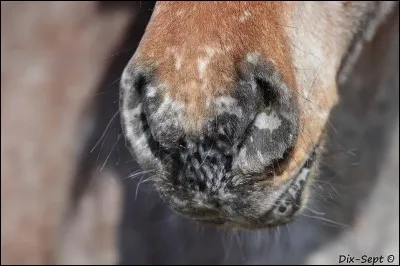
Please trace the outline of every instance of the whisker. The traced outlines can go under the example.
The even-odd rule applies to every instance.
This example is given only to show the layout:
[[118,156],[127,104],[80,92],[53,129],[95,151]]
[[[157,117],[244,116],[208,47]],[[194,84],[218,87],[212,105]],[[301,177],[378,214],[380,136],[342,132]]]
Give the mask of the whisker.
[[244,256],[243,247],[241,243],[240,238],[237,231],[233,231],[235,237],[238,245],[242,260],[243,258],[244,260]]
[[115,146],[118,142],[121,136],[121,134],[118,134],[117,139],[114,143],[111,149],[104,162],[102,166],[99,171],[101,172],[105,166],[109,158],[113,151]]
[[108,129],[112,122],[115,118],[119,112],[119,109],[113,116],[110,120],[101,136],[94,146],[90,151],[91,154],[93,151],[104,137]]
[[212,149],[213,145],[214,144],[212,144],[207,154],[204,159],[200,165],[201,168],[202,165],[208,157]]
[[138,183],[136,187],[135,196],[135,200],[136,202],[138,193],[139,189],[139,186],[144,183],[151,181],[153,178],[157,176],[158,175],[154,175],[149,177],[144,180],[143,179],[144,175],[143,175]]
[[116,163],[117,167],[120,163],[120,158],[121,160],[120,152],[118,144],[117,146],[116,149],[117,147],[118,159]]
[[275,229],[277,229],[278,235],[278,241],[277,241],[279,245],[280,235],[280,226],[279,226]]
[[131,48],[127,48],[123,49],[120,49],[115,52],[114,53],[110,55],[105,58],[104,57],[104,61],[108,61],[108,60],[112,59],[120,54],[125,53],[131,52],[134,50]]
[[100,149],[97,156],[96,162],[98,162],[100,157],[100,155],[102,151],[104,145],[106,141],[104,140],[108,137],[106,136],[102,143],[100,147]]
[[321,215],[325,215],[325,213],[319,212],[315,210],[314,210],[308,206],[306,206],[306,209],[314,213],[314,214]]
[[112,82],[106,86],[106,88],[110,87],[115,84],[121,80],[121,77],[119,77]]
[[136,187],[135,194],[135,202],[137,199],[137,197],[139,186],[140,185],[142,180],[144,176],[145,175],[143,175],[138,183]]
[[133,178],[141,174],[143,174],[151,172],[155,172],[157,170],[143,170],[145,171],[140,171],[137,173],[130,174],[130,175],[126,177],[128,178]]
[[289,238],[289,242],[291,242],[292,237],[290,229],[290,227],[287,223],[286,226],[288,233]]
[[317,216],[307,215],[303,213],[301,215],[306,217],[319,220],[324,221],[331,223],[335,225],[346,227],[352,227],[349,225],[338,222],[336,222],[327,218]]

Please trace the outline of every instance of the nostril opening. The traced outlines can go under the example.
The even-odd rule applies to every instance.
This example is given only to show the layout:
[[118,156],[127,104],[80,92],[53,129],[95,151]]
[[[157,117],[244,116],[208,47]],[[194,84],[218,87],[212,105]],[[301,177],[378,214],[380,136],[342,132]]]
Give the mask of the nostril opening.
[[229,172],[231,171],[233,158],[231,155],[227,155],[229,156],[226,156],[226,161],[227,159],[226,164],[226,171]]
[[280,206],[278,210],[279,210],[280,213],[285,213],[287,209],[285,206]]
[[149,125],[148,125],[146,117],[144,113],[141,113],[140,115],[140,119],[142,123],[143,129],[143,131],[147,131],[149,129]]
[[219,141],[225,143],[230,143],[230,140],[226,135],[222,134],[218,134],[217,138],[218,140]]
[[143,91],[145,86],[146,86],[147,82],[146,76],[144,74],[140,73],[136,79],[134,85],[134,87],[137,91],[140,97],[144,96],[143,95]]
[[144,112],[140,113],[140,119],[143,124],[147,124],[147,119],[144,113],[142,113]]
[[181,139],[180,137],[179,141],[178,145],[179,143],[179,148],[185,150],[186,148],[186,142],[182,137]]
[[276,94],[275,94],[273,89],[271,85],[266,81],[262,79],[257,78],[256,81],[256,83],[262,94],[263,103],[264,103],[266,107],[271,106],[276,102],[277,98]]

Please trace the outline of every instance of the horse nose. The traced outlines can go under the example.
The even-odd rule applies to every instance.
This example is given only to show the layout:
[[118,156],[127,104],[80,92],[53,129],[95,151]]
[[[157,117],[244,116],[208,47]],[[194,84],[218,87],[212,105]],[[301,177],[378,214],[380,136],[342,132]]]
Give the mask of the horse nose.
[[[179,168],[177,174],[188,176],[194,180],[202,180],[197,186],[203,187],[207,186],[206,181],[213,177],[223,178],[227,176],[232,169],[232,163],[235,159],[246,160],[261,159],[263,165],[272,163],[277,159],[281,159],[293,145],[297,134],[298,118],[295,96],[282,80],[277,69],[269,62],[251,56],[238,65],[233,88],[226,94],[202,101],[205,106],[205,111],[201,114],[203,122],[202,129],[194,133],[188,131],[187,126],[191,122],[191,118],[187,114],[188,103],[173,97],[167,82],[152,74],[158,72],[146,72],[133,69],[130,81],[132,91],[122,97],[128,98],[132,97],[143,106],[140,118],[144,131],[148,130],[153,140],[153,151],[162,152],[166,156],[174,154],[173,159],[180,161],[174,165]],[[239,152],[244,148],[245,152]]]

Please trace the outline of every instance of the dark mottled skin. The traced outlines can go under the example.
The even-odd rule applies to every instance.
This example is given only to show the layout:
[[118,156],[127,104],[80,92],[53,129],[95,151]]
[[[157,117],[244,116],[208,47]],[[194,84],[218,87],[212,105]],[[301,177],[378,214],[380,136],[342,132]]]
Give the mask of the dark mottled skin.
[[[286,208],[292,211],[275,213],[272,209],[274,205],[280,206],[281,202],[276,201],[276,197],[285,192],[284,184],[275,188],[264,184],[260,181],[273,178],[274,172],[283,169],[283,161],[290,159],[290,151],[295,144],[298,131],[298,111],[292,91],[285,85],[273,64],[253,54],[250,58],[246,56],[240,64],[236,80],[236,87],[232,94],[212,99],[210,111],[207,115],[201,132],[192,134],[184,131],[187,117],[179,117],[183,112],[179,102],[174,102],[163,93],[163,86],[151,72],[133,62],[128,65],[121,78],[121,107],[122,121],[125,130],[124,135],[134,157],[138,158],[143,168],[158,173],[154,180],[161,197],[177,212],[192,218],[211,221],[218,220],[218,224],[222,223],[224,218],[229,223],[238,223],[246,228],[254,226],[258,228],[264,223],[269,225],[276,224],[291,220],[299,209],[300,198],[303,192],[299,191],[299,201],[289,200]],[[256,122],[260,114],[274,118],[279,124],[276,128],[260,127]],[[309,182],[305,175],[302,181]]]

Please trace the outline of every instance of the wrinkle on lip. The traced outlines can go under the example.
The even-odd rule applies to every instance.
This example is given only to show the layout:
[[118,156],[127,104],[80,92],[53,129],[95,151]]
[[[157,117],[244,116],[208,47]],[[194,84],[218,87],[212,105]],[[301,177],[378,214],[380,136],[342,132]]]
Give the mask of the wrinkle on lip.
[[[297,169],[291,170],[291,174],[288,174],[289,178],[288,180],[284,180],[290,183],[293,179],[296,179],[303,169],[304,167],[311,168],[312,166],[312,162],[316,159],[315,158],[320,151],[322,139],[318,139],[307,154],[305,154],[303,162],[300,167],[295,168]],[[274,179],[274,186],[278,187],[282,185],[282,180],[279,179],[281,178],[278,178]],[[310,166],[307,165],[311,164]]]
[[[280,190],[282,191],[279,196],[280,199],[286,193],[287,193],[289,188],[293,186],[296,186],[297,181],[302,175],[303,171],[307,171],[306,176],[304,180],[305,183],[306,181],[307,183],[310,172],[310,170],[312,167],[317,155],[317,152],[320,146],[320,141],[318,141],[314,146],[313,148],[308,154],[304,162],[301,167],[297,170],[297,172],[294,176],[294,178],[284,184],[284,185]],[[300,189],[302,194],[302,192],[306,186],[306,184],[299,188]]]

